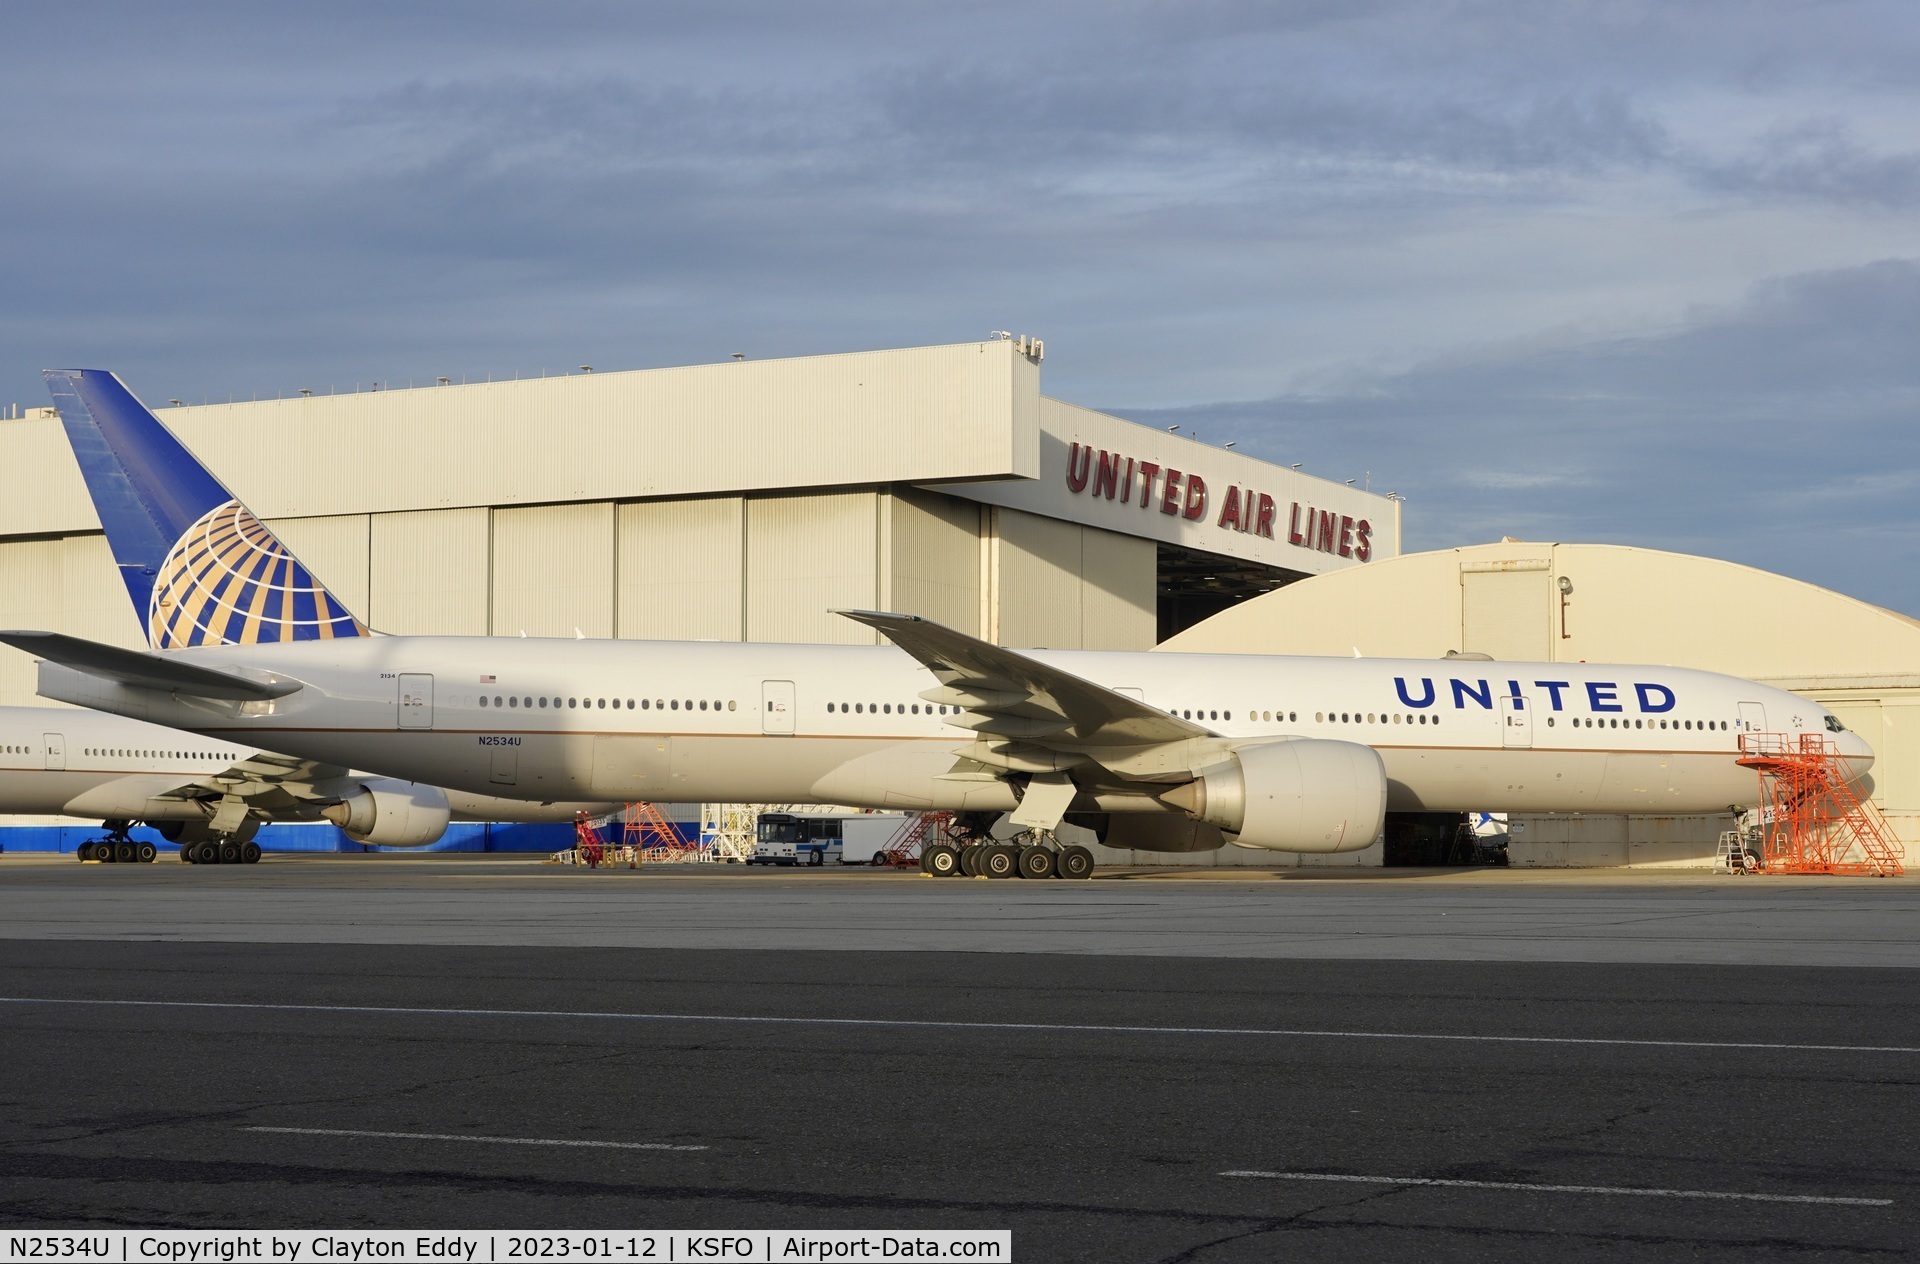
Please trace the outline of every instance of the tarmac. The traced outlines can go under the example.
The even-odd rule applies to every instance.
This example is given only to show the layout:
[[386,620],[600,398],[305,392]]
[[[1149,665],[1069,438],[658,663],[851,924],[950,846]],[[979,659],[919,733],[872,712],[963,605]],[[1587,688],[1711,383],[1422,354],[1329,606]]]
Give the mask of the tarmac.
[[13,856],[0,861],[0,1222],[10,1226],[1011,1228],[1019,1260],[1161,1261],[1911,1258],[1919,1244],[1920,882],[1603,871],[1111,872],[1089,883],[967,881],[868,871],[561,870],[510,857],[274,857],[254,867],[107,866]]

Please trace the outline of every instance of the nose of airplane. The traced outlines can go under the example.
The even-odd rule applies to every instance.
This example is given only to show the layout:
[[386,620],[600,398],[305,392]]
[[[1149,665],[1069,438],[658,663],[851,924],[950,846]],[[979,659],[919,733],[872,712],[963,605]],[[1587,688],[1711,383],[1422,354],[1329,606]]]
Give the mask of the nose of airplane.
[[1836,752],[1847,762],[1849,781],[1856,784],[1864,782],[1870,787],[1869,772],[1875,761],[1875,753],[1865,739],[1850,729],[1835,735]]

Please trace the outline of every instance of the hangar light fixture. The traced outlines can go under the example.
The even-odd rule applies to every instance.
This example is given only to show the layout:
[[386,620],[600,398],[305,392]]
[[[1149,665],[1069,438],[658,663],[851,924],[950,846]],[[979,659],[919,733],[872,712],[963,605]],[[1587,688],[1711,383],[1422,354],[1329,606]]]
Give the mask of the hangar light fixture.
[[1237,445],[1237,441],[1228,441],[1222,446],[1227,449],[1234,449]]
[[450,378],[448,377],[442,376],[437,378],[438,384],[445,386],[450,384]]
[[182,401],[179,399],[170,399],[169,402],[170,406],[178,407],[182,405]]
[[578,367],[581,372],[589,374],[594,371],[593,366],[584,364]]
[[309,397],[313,395],[313,391],[309,388],[299,388],[298,394],[303,397]]

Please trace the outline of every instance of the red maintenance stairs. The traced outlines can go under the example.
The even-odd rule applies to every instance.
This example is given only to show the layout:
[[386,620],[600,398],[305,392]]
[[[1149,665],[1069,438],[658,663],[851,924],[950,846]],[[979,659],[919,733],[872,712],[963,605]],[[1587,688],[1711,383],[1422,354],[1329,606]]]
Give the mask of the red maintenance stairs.
[[1826,733],[1741,733],[1739,763],[1758,772],[1763,792],[1760,816],[1760,851],[1754,871],[1770,873],[1898,876],[1904,873],[1904,848],[1873,801],[1861,798],[1848,778],[1849,766]]

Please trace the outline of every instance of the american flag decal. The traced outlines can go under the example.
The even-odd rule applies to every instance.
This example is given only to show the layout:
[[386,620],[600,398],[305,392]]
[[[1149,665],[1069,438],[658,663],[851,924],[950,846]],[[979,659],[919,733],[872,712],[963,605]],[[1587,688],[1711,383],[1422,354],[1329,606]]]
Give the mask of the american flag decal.
[[483,675],[479,677],[479,683],[491,685],[497,683],[496,675]]

